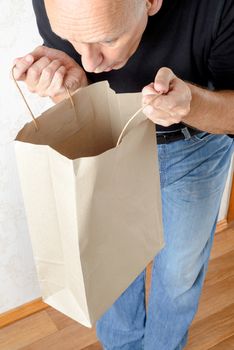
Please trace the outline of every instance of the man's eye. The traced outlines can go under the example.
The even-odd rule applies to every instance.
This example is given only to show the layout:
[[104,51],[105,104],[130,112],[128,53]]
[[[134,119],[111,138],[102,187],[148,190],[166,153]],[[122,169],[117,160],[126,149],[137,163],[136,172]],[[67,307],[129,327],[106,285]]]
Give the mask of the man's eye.
[[112,46],[116,43],[117,39],[115,40],[107,40],[101,43],[102,44],[110,46]]

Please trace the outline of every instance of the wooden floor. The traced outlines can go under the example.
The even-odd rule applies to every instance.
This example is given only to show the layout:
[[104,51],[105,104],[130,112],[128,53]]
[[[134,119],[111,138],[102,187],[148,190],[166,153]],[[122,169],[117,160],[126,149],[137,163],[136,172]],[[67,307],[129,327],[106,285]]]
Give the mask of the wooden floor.
[[[198,312],[191,327],[189,341],[186,350],[230,350],[234,349],[234,225],[232,224],[228,229],[216,234],[214,244],[211,255],[211,259],[200,303]],[[97,340],[95,333],[95,328],[91,329],[84,327],[51,308],[47,309],[37,313],[3,328],[0,331],[0,350],[71,350],[102,350],[101,344]],[[148,300],[148,292],[150,285],[150,264],[147,269],[146,292],[146,300]]]

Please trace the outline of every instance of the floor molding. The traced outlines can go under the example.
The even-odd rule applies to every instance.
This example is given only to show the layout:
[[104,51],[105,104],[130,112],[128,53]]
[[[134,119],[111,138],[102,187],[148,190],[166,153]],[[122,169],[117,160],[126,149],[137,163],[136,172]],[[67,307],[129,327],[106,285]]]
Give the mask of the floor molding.
[[41,298],[39,298],[34,300],[23,305],[8,311],[4,313],[0,314],[0,328],[1,328],[19,320],[35,313],[42,310],[47,308],[49,306],[43,302]]
[[223,230],[228,228],[228,223],[227,219],[222,219],[224,220],[220,220],[217,224],[216,229],[216,233],[218,233],[222,231],[223,231]]
[[[234,220],[234,177],[232,173],[232,180],[230,196],[229,201],[229,206],[227,216],[227,221],[229,222]],[[232,167],[233,169],[233,166]]]
[[[0,314],[0,328],[1,328],[12,323],[37,312],[47,308],[49,306],[43,302],[41,298],[39,298],[14,309],[8,311],[2,314]],[[217,223],[216,229],[216,233],[218,233],[222,231],[228,227],[228,224],[227,219],[223,219]]]

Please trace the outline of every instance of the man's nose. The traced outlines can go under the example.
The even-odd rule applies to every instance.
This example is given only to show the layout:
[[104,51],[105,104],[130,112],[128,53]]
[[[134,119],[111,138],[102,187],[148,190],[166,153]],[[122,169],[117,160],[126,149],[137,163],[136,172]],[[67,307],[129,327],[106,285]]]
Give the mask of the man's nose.
[[95,45],[89,44],[84,44],[82,48],[81,56],[82,62],[82,64],[84,68],[87,72],[94,72],[97,67],[101,64],[103,60],[103,56],[102,54]]

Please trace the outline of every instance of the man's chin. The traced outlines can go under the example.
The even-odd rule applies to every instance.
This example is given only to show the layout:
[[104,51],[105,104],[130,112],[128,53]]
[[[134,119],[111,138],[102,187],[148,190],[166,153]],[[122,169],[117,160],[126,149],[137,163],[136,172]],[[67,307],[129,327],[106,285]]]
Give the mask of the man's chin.
[[124,67],[126,64],[128,60],[125,61],[119,64],[113,66],[113,70],[118,70]]
[[118,70],[122,68],[126,65],[126,62],[120,65],[117,65],[113,67],[113,70]]

